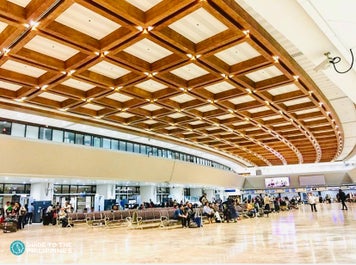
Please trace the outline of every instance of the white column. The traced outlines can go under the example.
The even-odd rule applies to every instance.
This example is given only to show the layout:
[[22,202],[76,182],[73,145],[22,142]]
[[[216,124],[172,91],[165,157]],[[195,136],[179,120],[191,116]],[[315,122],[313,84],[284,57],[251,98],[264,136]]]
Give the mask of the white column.
[[53,183],[31,183],[30,197],[30,201],[32,199],[36,201],[51,201],[53,200],[54,188],[53,190],[54,186]]
[[151,199],[156,205],[157,201],[157,195],[156,186],[150,185],[148,186],[140,186],[140,194],[142,203],[145,202],[149,202]]
[[170,190],[170,195],[172,199],[172,200],[176,200],[179,204],[182,200],[183,202],[184,196],[184,188],[182,187],[171,187]]
[[207,198],[210,203],[214,197],[215,199],[215,190],[213,189],[204,189],[204,193],[205,192],[207,196],[205,197]]
[[200,197],[202,196],[202,188],[190,188],[190,194],[192,203],[193,202],[198,202]]
[[98,184],[96,188],[96,192],[98,195],[102,195],[104,198],[105,199],[115,199],[115,184]]

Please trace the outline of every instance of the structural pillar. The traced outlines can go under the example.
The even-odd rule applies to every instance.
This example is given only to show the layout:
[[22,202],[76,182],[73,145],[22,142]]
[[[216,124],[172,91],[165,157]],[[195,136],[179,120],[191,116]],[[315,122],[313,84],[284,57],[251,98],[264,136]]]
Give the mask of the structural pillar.
[[157,204],[157,193],[156,186],[150,185],[146,186],[140,186],[140,194],[142,203],[147,202],[149,202],[151,199],[154,204]]
[[175,199],[178,203],[179,203],[184,200],[184,188],[182,187],[171,187],[170,190],[170,196],[174,202]]

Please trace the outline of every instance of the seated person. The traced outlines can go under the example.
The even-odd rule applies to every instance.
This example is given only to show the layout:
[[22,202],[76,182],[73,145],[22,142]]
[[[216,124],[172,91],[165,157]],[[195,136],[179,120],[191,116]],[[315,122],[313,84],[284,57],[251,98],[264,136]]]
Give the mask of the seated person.
[[210,207],[208,202],[206,202],[203,208],[203,215],[204,215],[208,217],[209,223],[212,223],[212,221],[214,217],[214,210]]
[[250,200],[248,200],[246,205],[247,215],[251,217],[255,217],[256,216],[256,212],[255,208],[253,204]]
[[68,225],[68,216],[64,208],[61,208],[58,213],[58,218],[61,223],[62,223],[62,227],[67,227]]
[[187,223],[188,214],[185,209],[183,204],[178,205],[180,206],[175,206],[175,210],[173,218],[177,220],[180,220],[182,224],[183,229],[184,228],[188,227],[188,221]]

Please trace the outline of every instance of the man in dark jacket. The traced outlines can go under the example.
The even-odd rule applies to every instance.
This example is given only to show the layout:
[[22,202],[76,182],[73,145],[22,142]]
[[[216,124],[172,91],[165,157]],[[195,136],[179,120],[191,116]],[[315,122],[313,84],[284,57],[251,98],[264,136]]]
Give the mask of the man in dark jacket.
[[340,188],[339,190],[338,197],[340,201],[342,204],[342,210],[348,210],[348,209],[345,203],[346,199],[346,195]]

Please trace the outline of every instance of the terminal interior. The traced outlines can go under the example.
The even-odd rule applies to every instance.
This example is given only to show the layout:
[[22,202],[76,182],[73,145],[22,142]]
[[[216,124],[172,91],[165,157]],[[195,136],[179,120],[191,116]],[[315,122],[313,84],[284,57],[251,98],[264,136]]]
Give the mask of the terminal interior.
[[[57,0],[9,0],[0,2],[0,208],[8,202],[18,202],[23,205],[34,205],[33,223],[16,232],[1,235],[0,244],[5,264],[175,263],[353,263],[352,247],[355,243],[356,161],[356,76],[353,52],[356,43],[354,10],[356,5],[351,1],[302,0],[298,1],[228,0],[133,0],[111,1]],[[174,205],[189,202],[200,208],[202,194],[211,202],[223,202],[231,198],[242,205],[257,198],[269,197],[280,201],[297,199],[297,207],[250,218],[242,214],[236,223],[206,223],[198,229],[160,229],[160,223],[153,229],[131,229],[125,225],[112,227],[104,222],[96,227],[88,226],[87,213],[117,210],[131,212],[151,202],[154,208],[170,208]],[[43,226],[43,212],[50,204],[63,206],[71,204],[71,211],[85,217],[82,221],[63,229],[57,225]],[[24,254],[17,256],[8,250],[14,240],[21,240],[28,247]],[[342,211],[338,193],[341,189],[347,196],[348,211]],[[311,212],[307,194],[313,194],[317,199],[317,212]]]

